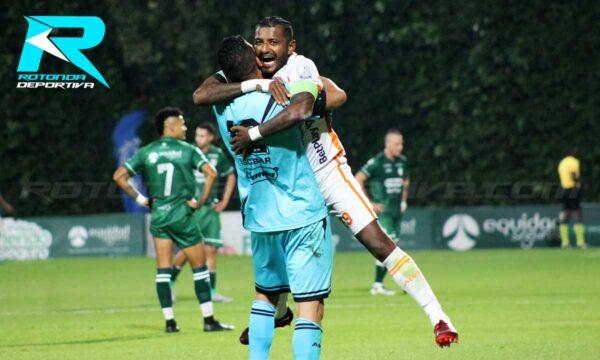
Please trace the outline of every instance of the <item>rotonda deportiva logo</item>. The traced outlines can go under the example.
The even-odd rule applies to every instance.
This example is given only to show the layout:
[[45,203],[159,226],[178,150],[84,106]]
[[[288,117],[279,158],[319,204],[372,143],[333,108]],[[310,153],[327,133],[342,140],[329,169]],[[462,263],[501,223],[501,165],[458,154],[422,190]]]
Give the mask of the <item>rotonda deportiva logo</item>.
[[[95,83],[87,81],[87,74],[45,74],[37,73],[44,53],[48,53],[66,62],[71,63],[89,75],[108,88],[108,84],[102,75],[92,63],[81,51],[95,47],[103,40],[105,33],[105,24],[99,17],[93,16],[24,16],[28,23],[28,28],[17,70],[18,74],[17,88],[59,88],[63,89],[82,88],[93,88]],[[55,29],[63,29],[66,28],[83,29],[80,37],[51,36],[51,32]]]

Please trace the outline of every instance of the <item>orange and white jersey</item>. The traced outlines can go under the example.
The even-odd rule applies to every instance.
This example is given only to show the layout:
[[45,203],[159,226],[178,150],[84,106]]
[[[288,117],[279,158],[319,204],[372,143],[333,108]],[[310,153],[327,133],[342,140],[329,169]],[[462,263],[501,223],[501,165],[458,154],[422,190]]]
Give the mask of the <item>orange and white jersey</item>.
[[[354,177],[345,157],[345,151],[336,133],[332,128],[331,120],[328,116],[314,120],[308,120],[300,125],[306,147],[306,154],[310,163],[321,192],[331,213],[339,217],[355,235],[366,226],[377,218],[371,204]],[[287,83],[303,80],[312,80],[321,91],[323,85],[316,67],[312,60],[294,53],[288,60],[287,64],[275,74],[274,78],[278,78]]]
[[[315,120],[310,120],[300,125],[303,135],[307,156],[312,168],[315,173],[336,159],[345,155],[344,149],[331,125],[331,120],[327,118],[320,118]],[[316,67],[313,61],[301,55],[294,53],[289,58],[285,66],[276,73],[273,78],[278,78],[289,84],[296,81],[305,80],[310,80],[315,83],[320,91],[323,87],[323,85]]]

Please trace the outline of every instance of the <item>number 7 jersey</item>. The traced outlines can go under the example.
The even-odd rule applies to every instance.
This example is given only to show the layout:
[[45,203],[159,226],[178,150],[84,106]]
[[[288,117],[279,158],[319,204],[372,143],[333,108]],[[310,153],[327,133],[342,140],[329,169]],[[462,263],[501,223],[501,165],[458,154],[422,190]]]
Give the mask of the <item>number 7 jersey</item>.
[[170,220],[169,214],[180,205],[193,198],[196,186],[193,170],[200,170],[208,160],[200,149],[183,141],[170,137],[164,137],[139,149],[124,165],[124,166],[132,176],[141,173],[148,188],[149,194],[154,200],[152,207],[152,220],[155,225],[159,226],[168,224]]

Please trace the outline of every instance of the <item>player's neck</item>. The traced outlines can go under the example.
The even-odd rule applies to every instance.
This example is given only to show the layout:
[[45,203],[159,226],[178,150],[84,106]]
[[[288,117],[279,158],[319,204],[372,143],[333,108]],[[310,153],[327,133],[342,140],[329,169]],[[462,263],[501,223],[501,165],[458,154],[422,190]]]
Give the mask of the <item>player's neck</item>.
[[203,153],[207,153],[210,148],[211,144],[209,142],[209,144],[203,147],[200,147],[200,149]]

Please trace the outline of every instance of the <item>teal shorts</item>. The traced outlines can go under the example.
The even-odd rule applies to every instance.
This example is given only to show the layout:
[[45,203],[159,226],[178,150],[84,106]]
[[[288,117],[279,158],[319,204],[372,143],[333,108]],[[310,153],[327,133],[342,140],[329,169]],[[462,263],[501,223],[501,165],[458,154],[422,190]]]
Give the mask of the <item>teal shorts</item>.
[[296,302],[310,301],[327,298],[331,291],[331,280],[333,265],[333,245],[330,222],[328,216],[321,220],[301,228],[286,231],[267,233],[259,233],[253,232],[251,236],[255,282],[256,291],[269,295],[291,292]]

